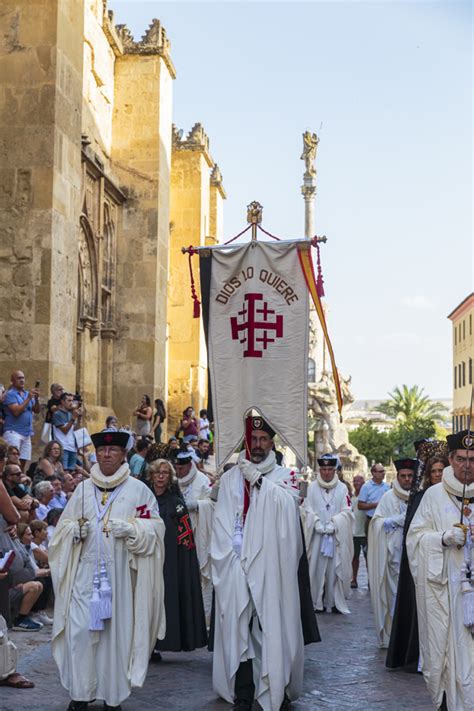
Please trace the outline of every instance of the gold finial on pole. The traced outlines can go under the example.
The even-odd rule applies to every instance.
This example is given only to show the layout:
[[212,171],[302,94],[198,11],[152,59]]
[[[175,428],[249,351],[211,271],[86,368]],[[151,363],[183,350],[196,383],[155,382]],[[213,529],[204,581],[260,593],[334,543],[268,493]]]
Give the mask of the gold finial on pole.
[[257,225],[262,222],[263,207],[258,201],[254,201],[247,206],[247,222],[252,225],[252,233],[251,237],[252,241],[256,241],[257,237]]

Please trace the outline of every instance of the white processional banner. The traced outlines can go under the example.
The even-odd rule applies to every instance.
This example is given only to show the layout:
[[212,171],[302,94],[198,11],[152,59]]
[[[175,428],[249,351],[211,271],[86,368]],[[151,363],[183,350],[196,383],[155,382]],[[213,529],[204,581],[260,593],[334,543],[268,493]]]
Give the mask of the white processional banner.
[[298,255],[298,244],[277,245],[255,241],[228,251],[212,250],[210,259],[207,318],[208,354],[216,439],[216,457],[218,466],[222,465],[236,449],[244,436],[244,417],[253,407],[268,422],[302,462],[306,463],[307,439],[307,371],[309,324],[308,292]]

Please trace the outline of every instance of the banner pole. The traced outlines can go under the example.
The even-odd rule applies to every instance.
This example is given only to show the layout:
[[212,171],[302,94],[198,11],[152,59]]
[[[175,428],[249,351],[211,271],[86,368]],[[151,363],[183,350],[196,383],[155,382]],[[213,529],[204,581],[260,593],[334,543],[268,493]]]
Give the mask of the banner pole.
[[262,220],[263,210],[263,206],[256,201],[254,201],[247,206],[247,222],[252,225],[251,238],[252,243],[257,241],[257,226],[261,224]]

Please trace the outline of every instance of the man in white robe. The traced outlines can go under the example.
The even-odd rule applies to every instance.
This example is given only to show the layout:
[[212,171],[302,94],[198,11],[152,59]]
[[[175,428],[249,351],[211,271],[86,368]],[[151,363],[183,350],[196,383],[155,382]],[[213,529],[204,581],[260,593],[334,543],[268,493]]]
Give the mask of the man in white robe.
[[399,573],[403,541],[403,530],[412,480],[418,466],[418,460],[407,458],[394,461],[398,477],[393,481],[391,489],[384,494],[380,500],[368,529],[368,546],[367,561],[370,592],[378,640],[380,648],[387,648],[389,644]]
[[[406,541],[409,564],[415,582],[418,617],[421,667],[435,708],[453,711],[471,711],[474,706],[474,588],[466,573],[468,567],[474,568],[472,540],[474,528],[474,433],[465,430],[447,437],[450,466],[444,469],[442,482],[430,487],[423,497],[408,531]],[[464,616],[470,617],[471,626],[466,626]],[[463,523],[461,527],[461,508]]]
[[305,534],[308,553],[312,595],[315,611],[321,613],[328,609],[335,613],[349,614],[346,598],[349,594],[352,571],[353,545],[353,527],[354,519],[346,485],[339,480],[337,469],[338,458],[325,454],[318,462],[319,472],[315,481],[310,483],[304,505]]
[[133,686],[141,686],[146,676],[149,658],[157,638],[163,638],[165,633],[163,568],[164,556],[164,524],[160,517],[154,494],[141,482],[131,476],[126,459],[127,432],[102,432],[91,436],[97,451],[98,463],[92,467],[89,479],[78,487],[69,501],[59,521],[49,547],[49,559],[55,594],[55,601],[52,649],[59,671],[62,685],[67,689],[71,698],[70,711],[83,711],[93,699],[103,700],[105,709],[121,709],[120,703],[129,696]]
[[211,499],[212,486],[208,477],[202,472],[197,469],[191,451],[182,451],[176,456],[175,467],[179,487],[189,512],[200,570],[202,587],[204,596],[208,599],[211,585],[210,545],[211,539],[214,503]]
[[219,495],[215,510],[211,548],[212,572],[215,595],[213,682],[215,691],[241,711],[250,711],[254,697],[265,711],[277,711],[288,708],[291,700],[299,696],[302,689],[304,657],[304,644],[298,582],[298,569],[303,550],[303,540],[298,510],[299,491],[291,471],[276,464],[275,454],[272,450],[274,432],[262,418],[253,417],[252,425],[249,462],[244,451],[240,453],[237,465],[221,476]]

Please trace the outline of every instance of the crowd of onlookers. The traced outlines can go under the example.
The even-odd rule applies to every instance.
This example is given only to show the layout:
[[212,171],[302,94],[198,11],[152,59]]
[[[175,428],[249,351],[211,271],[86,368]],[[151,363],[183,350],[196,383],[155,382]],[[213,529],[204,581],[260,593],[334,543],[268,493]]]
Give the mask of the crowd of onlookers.
[[[51,385],[41,436],[43,448],[37,460],[32,455],[33,415],[40,412],[38,381],[33,388],[26,388],[24,372],[17,370],[12,374],[10,387],[0,386],[0,613],[12,629],[34,632],[53,622],[50,612],[53,602],[53,593],[48,558],[48,546],[58,521],[69,499],[80,482],[87,477],[96,459],[84,421],[84,405],[79,394],[67,392],[58,382]],[[189,450],[197,467],[207,475],[212,483],[215,479],[214,457],[212,451],[212,428],[204,409],[196,416],[192,407],[186,408],[175,434],[162,443],[163,424],[166,419],[166,410],[162,400],[156,399],[152,408],[150,396],[144,395],[140,404],[133,412],[136,422],[134,429],[127,427],[121,428],[114,414],[106,418],[104,430],[125,430],[129,432],[128,458],[131,474],[146,481],[149,464],[158,458],[174,461],[179,451]],[[20,681],[10,686],[23,686],[31,683],[16,673]]]

